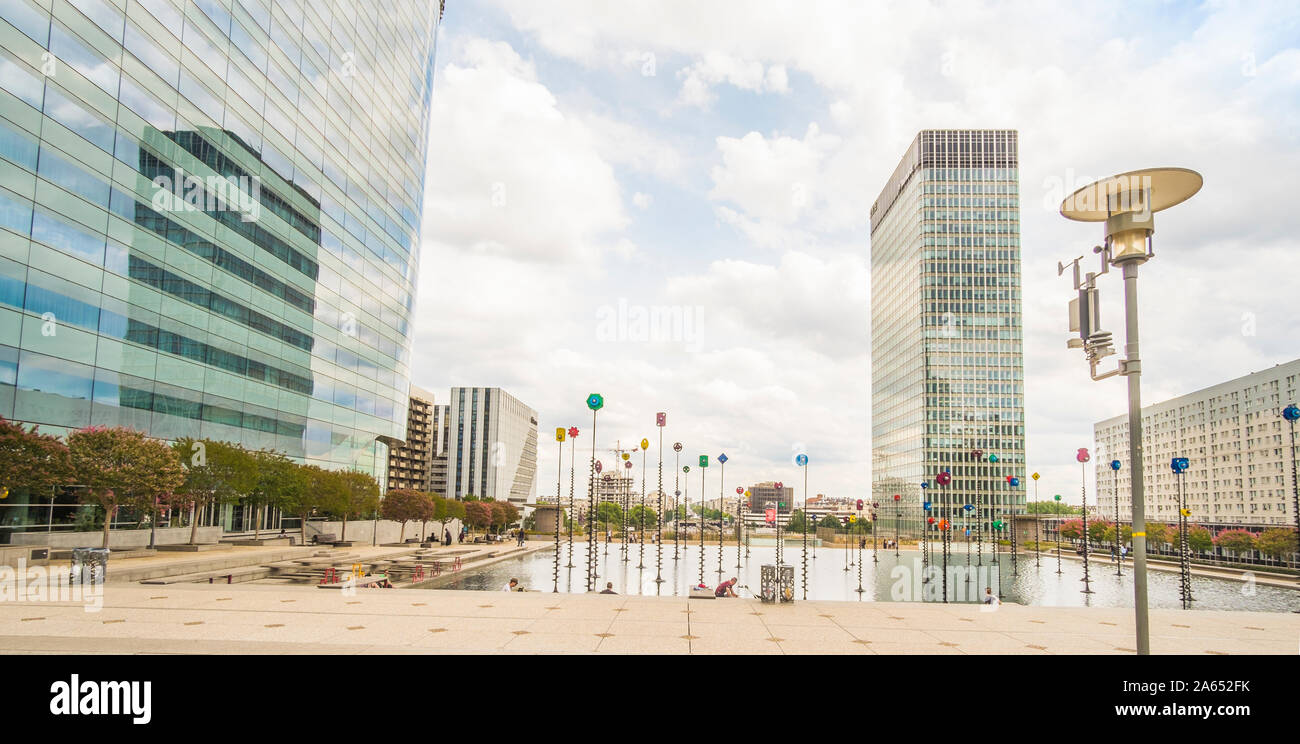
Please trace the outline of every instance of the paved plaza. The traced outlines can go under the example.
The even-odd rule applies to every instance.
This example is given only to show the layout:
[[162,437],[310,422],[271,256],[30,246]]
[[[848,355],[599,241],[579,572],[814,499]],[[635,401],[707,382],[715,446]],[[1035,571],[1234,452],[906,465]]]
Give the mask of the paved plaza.
[[[668,597],[421,590],[358,589],[353,593],[307,586],[173,584],[168,586],[108,585],[102,610],[88,613],[80,603],[0,602],[0,653],[427,654],[431,653],[882,654],[1134,654],[1133,612],[1129,609],[1001,606],[992,611],[977,605],[805,601],[787,605],[766,605],[752,599],[702,600]],[[1151,610],[1151,651],[1158,654],[1296,654],[1300,649],[1300,614],[1282,613]]]

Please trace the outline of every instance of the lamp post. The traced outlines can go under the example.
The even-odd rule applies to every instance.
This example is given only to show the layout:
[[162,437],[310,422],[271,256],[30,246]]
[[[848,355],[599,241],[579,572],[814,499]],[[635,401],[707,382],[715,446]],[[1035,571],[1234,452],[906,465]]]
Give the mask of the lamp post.
[[803,468],[804,474],[803,501],[803,516],[802,571],[803,599],[807,600],[807,572],[808,550],[808,526],[809,516],[807,506],[807,479],[809,459],[806,454],[800,453],[795,458],[796,464]]
[[1122,576],[1121,535],[1121,526],[1119,504],[1119,488],[1118,484],[1119,472],[1122,465],[1120,460],[1116,459],[1109,462],[1114,475],[1114,510],[1115,514],[1114,533],[1114,548],[1117,576]]
[[705,477],[708,464],[708,455],[700,455],[698,462],[701,474],[700,509],[700,536],[699,580],[700,584],[704,584],[705,544],[704,532],[705,516],[705,504],[706,484]]
[[681,495],[679,475],[680,469],[680,456],[683,446],[679,441],[672,446],[675,454],[674,479],[674,509],[673,520],[674,542],[674,550],[673,561],[679,560],[678,548],[681,529],[681,510],[679,502]]
[[648,439],[643,438],[640,443],[643,456],[642,486],[638,514],[638,545],[639,549],[638,564],[637,569],[644,569],[644,551],[645,529],[644,511],[645,507],[646,483],[646,456],[648,449],[649,443]]
[[[1016,525],[1016,502],[1015,491],[1009,493],[1011,503],[1010,508],[1011,555],[1013,571],[1013,577],[1018,576],[1018,549]],[[1013,489],[1018,488],[1021,482],[1017,476],[1011,476],[1008,482]]]
[[1089,537],[1087,516],[1086,491],[1086,463],[1090,461],[1090,454],[1086,448],[1079,448],[1076,454],[1076,460],[1081,464],[1081,505],[1083,560],[1084,575],[1082,579],[1085,585],[1083,593],[1092,593],[1090,586],[1089,557]]
[[1040,473],[1034,472],[1031,476],[1034,482],[1035,490],[1035,503],[1036,505],[1034,514],[1035,530],[1035,567],[1041,567],[1040,560],[1040,537],[1039,524],[1041,520],[1041,515],[1039,511],[1039,499],[1038,482],[1040,478]]
[[1183,480],[1183,476],[1189,468],[1189,459],[1184,457],[1176,457],[1171,460],[1171,469],[1174,474],[1177,485],[1177,501],[1180,550],[1179,560],[1180,568],[1180,593],[1182,601],[1183,609],[1190,609],[1193,601],[1191,583],[1189,544],[1188,536],[1189,530],[1188,518],[1190,511],[1185,502]]
[[893,498],[895,502],[895,511],[896,515],[895,522],[895,551],[896,559],[900,556],[899,549],[900,529],[901,507],[901,494],[894,494]]
[[1296,520],[1297,536],[1297,550],[1300,551],[1300,484],[1297,480],[1297,474],[1295,424],[1300,417],[1300,408],[1293,403],[1284,408],[1282,413],[1283,417],[1288,423],[1290,428],[1293,493],[1293,514]]
[[[1056,543],[1056,554],[1058,561],[1058,568],[1056,573],[1059,575],[1062,574],[1061,563],[1061,549],[1060,545],[1061,529],[1060,513],[1058,508],[1057,512]],[[1062,498],[1060,494],[1054,495],[1054,500],[1059,504]]]
[[656,555],[656,583],[662,583],[662,538],[663,516],[663,495],[662,491],[663,483],[662,473],[663,461],[663,449],[662,445],[663,439],[663,429],[666,425],[666,412],[658,412],[656,416],[656,425],[659,429],[659,444],[658,449],[659,457],[657,473],[658,484],[657,489]]
[[[941,502],[943,506],[943,518],[940,524],[940,530],[943,541],[942,550],[942,578],[943,602],[948,603],[948,567],[950,551],[951,534],[951,493],[944,493]],[[949,472],[944,471],[937,474],[934,479],[939,486],[947,486],[951,484],[951,476]]]
[[[922,481],[920,484],[922,496],[922,517],[920,526],[922,532],[921,545],[922,567],[922,585],[928,583],[929,555],[928,530],[929,530],[931,505],[930,501],[926,500],[925,495],[929,487],[928,481]],[[921,598],[924,600],[924,593]]]
[[[1118,374],[1128,377],[1128,422],[1131,474],[1135,622],[1138,654],[1149,655],[1149,632],[1140,383],[1141,367],[1139,350],[1137,281],[1139,267],[1153,256],[1154,213],[1182,203],[1200,190],[1204,179],[1195,171],[1179,168],[1159,168],[1127,172],[1086,186],[1065,199],[1059,212],[1069,220],[1105,223],[1105,244],[1093,249],[1103,258],[1101,274],[1088,273],[1081,282],[1079,262],[1082,257],[1072,260],[1074,287],[1080,294],[1071,303],[1072,331],[1078,330],[1080,338],[1069,341],[1069,348],[1083,348],[1094,381]],[[1097,363],[1114,352],[1109,333],[1101,330],[1095,278],[1108,272],[1112,265],[1121,267],[1125,290],[1125,359],[1119,361],[1117,369],[1098,375]],[[1067,265],[1058,263],[1058,275],[1063,274]]]
[[626,474],[623,486],[623,498],[621,518],[622,527],[621,532],[623,559],[625,563],[630,559],[630,547],[628,542],[629,534],[629,515],[631,504],[631,493],[633,478],[630,471],[633,466],[628,453],[623,453],[624,463],[623,463]]
[[737,515],[737,561],[736,568],[740,570],[741,566],[742,553],[740,547],[743,540],[744,524],[742,517],[742,500],[744,492],[744,488],[739,486],[736,488],[737,500],[736,498],[737,507],[736,511]]
[[[607,529],[603,556],[608,557],[609,544],[611,537]],[[610,473],[604,473],[603,480],[608,484],[612,484],[612,477]],[[596,472],[600,473],[602,469],[602,463],[598,460],[596,466]],[[597,517],[594,515],[588,515],[588,521],[594,521]],[[599,546],[599,537],[597,534],[597,541],[596,546]]]
[[723,573],[723,535],[724,515],[725,463],[728,459],[724,452],[717,457],[717,460],[720,464],[720,474],[718,508],[719,518],[718,531],[718,567],[717,572],[720,578]]
[[562,427],[556,427],[555,436],[557,444],[557,487],[555,503],[554,555],[553,560],[553,593],[558,593],[558,571],[559,573],[561,507],[560,503],[561,491],[562,457],[562,450],[566,435],[566,429]]
[[596,415],[598,410],[604,406],[603,396],[597,393],[593,393],[588,396],[586,403],[593,415],[592,436],[592,447],[589,482],[589,510],[588,527],[589,533],[587,555],[587,592],[593,591],[595,583],[595,564],[596,560],[594,546],[596,538],[595,528],[596,468],[595,448],[596,440]]
[[571,471],[570,488],[567,517],[567,530],[568,558],[566,568],[571,569],[575,567],[572,562],[573,554],[573,531],[574,509],[575,469],[575,457],[576,439],[579,434],[578,427],[570,427],[567,432],[570,443],[571,455],[570,459],[571,465]]

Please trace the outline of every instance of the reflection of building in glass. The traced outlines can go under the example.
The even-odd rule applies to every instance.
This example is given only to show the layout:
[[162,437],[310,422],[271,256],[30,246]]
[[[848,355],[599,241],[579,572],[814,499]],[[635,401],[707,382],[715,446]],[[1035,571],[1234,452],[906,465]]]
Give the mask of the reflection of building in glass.
[[[1017,133],[1010,130],[924,130],[917,135],[871,209],[872,345],[872,396],[873,498],[882,503],[895,492],[920,507],[920,482],[948,470],[953,478],[951,487],[931,488],[928,496],[934,504],[975,505],[973,518],[987,524],[1023,507],[1025,471]],[[1017,475],[1023,484],[1013,491],[1004,477]],[[983,450],[983,463],[976,463],[969,452]],[[999,463],[989,464],[988,455],[997,454]]]
[[498,388],[453,387],[450,392],[449,405],[450,432],[447,463],[448,495],[461,499],[470,494],[484,499],[507,500],[520,506],[536,499],[537,442],[537,412]]
[[[296,460],[333,468],[359,468],[386,481],[387,440],[405,438],[410,344],[437,6],[415,0],[363,5],[278,3],[244,0],[190,4],[167,0],[130,4],[126,15],[114,3],[0,4],[0,156],[5,177],[0,184],[0,414],[56,434],[91,425],[130,426],[157,438],[206,437],[282,451]],[[227,507],[203,519],[246,529],[240,509]]]

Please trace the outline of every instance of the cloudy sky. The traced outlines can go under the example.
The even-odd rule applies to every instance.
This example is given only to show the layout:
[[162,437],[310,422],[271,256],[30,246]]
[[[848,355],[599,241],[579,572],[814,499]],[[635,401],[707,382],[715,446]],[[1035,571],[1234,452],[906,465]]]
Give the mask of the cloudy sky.
[[[1065,349],[1069,276],[1057,278],[1055,262],[1086,254],[1102,238],[1100,226],[1068,222],[1055,212],[1063,196],[1094,179],[1136,168],[1180,165],[1203,173],[1206,186],[1193,200],[1159,216],[1154,258],[1141,274],[1144,401],[1154,402],[1300,357],[1300,302],[1295,293],[1300,195],[1300,7],[1293,2],[1092,3],[1084,16],[1077,3],[1017,2],[580,2],[576,0],[452,0],[441,29],[428,164],[413,382],[444,400],[450,385],[500,386],[540,412],[539,495],[555,487],[555,426],[578,425],[580,448],[591,448],[588,392],[605,395],[595,442],[600,450],[649,437],[653,488],[657,411],[669,412],[664,447],[681,440],[685,456],[729,454],[725,491],[761,480],[799,481],[792,455],[807,451],[811,492],[859,497],[869,494],[871,369],[869,208],[907,146],[922,128],[1015,128],[1020,134],[1028,469],[1043,473],[1042,492],[1080,499],[1075,449],[1092,445],[1092,423],[1124,412],[1124,380],[1090,381],[1080,352]],[[1101,283],[1104,327],[1122,331],[1121,281],[1112,275]],[[709,469],[708,494],[719,493],[716,465]]]

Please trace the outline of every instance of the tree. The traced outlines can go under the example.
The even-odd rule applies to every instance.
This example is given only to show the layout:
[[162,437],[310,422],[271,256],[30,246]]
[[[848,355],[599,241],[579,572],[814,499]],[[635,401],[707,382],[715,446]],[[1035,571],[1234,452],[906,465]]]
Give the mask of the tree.
[[1083,530],[1082,520],[1078,519],[1064,521],[1059,528],[1059,533],[1061,537],[1071,540],[1082,538]]
[[399,542],[404,542],[405,527],[407,522],[413,520],[426,522],[435,514],[435,509],[432,499],[425,493],[407,489],[398,489],[388,491],[380,505],[380,514],[386,519],[399,522],[401,526],[399,537]]
[[438,521],[443,531],[446,531],[446,526],[448,522],[459,519],[463,524],[466,520],[466,503],[450,498],[445,498],[441,500],[441,505],[434,519]]
[[472,529],[487,529],[492,523],[493,514],[489,504],[481,501],[476,500],[463,502],[465,513],[465,523]]
[[1188,544],[1190,549],[1199,552],[1207,551],[1211,549],[1213,545],[1213,539],[1212,535],[1208,529],[1202,526],[1196,525],[1191,525],[1188,529]]
[[36,425],[28,429],[0,417],[0,491],[7,496],[7,492],[25,492],[31,494],[50,494],[55,487],[71,484],[73,475],[72,463],[68,447],[53,435],[40,434]]
[[794,509],[791,514],[786,528],[791,532],[796,532],[803,533],[807,528],[807,522],[803,510],[799,509]]
[[141,432],[125,428],[90,427],[68,434],[68,445],[74,478],[87,487],[82,491],[82,501],[99,505],[105,512],[103,547],[108,549],[110,528],[113,514],[124,506],[146,511],[155,509],[159,500],[174,493],[184,482],[184,473],[174,450],[162,442],[149,439]]
[[1246,530],[1240,529],[1222,530],[1213,540],[1213,544],[1222,549],[1231,550],[1240,554],[1256,549],[1256,538],[1254,534]]
[[614,502],[605,501],[597,504],[597,517],[599,522],[607,524],[616,524],[621,523],[623,516],[623,511],[620,505]]
[[338,485],[336,490],[330,494],[324,508],[342,521],[340,540],[346,541],[347,520],[374,512],[379,504],[379,486],[372,476],[359,470],[337,471]]
[[262,520],[262,509],[267,506],[284,510],[293,508],[309,484],[304,472],[284,454],[268,449],[248,453],[255,469],[255,479],[245,498],[245,502],[253,508],[253,523],[255,539],[260,537],[260,527]]
[[836,517],[832,515],[825,515],[817,524],[818,528],[836,529],[837,530],[842,528],[843,526],[842,522]]
[[326,509],[328,504],[335,503],[342,499],[342,480],[338,472],[327,470],[314,465],[299,466],[301,476],[306,486],[297,492],[297,497],[285,506],[286,511],[295,514],[300,520],[301,543],[306,544],[306,521],[319,509]]
[[633,525],[639,526],[656,524],[657,518],[656,512],[647,505],[642,505],[638,504],[629,509],[629,522]]
[[1176,533],[1171,526],[1165,523],[1155,522],[1150,522],[1146,524],[1147,540],[1148,544],[1159,546],[1172,543]]
[[211,504],[231,503],[254,488],[257,475],[255,463],[249,453],[233,443],[184,437],[171,446],[182,466],[184,479],[177,493],[176,507],[189,507],[191,530],[189,545],[196,544],[199,511]]
[[1113,542],[1113,527],[1112,523],[1106,521],[1099,520],[1089,522],[1088,529],[1090,540],[1095,543]]
[[1276,527],[1265,530],[1256,538],[1255,547],[1264,555],[1276,559],[1294,553],[1297,549],[1296,530],[1289,528]]

